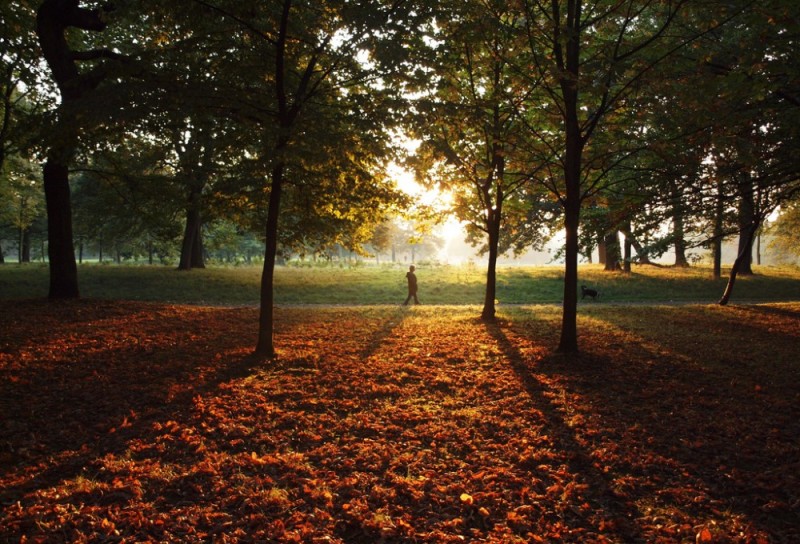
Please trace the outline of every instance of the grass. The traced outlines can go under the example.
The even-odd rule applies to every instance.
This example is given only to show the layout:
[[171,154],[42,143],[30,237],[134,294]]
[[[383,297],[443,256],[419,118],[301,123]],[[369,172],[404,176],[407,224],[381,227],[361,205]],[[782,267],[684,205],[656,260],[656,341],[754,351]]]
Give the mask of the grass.
[[[216,305],[251,305],[259,302],[261,267],[217,267],[181,272],[169,267],[147,266],[82,265],[78,268],[81,293],[84,298],[153,301]],[[405,297],[405,265],[352,267],[280,267],[276,269],[275,296],[277,304],[322,304],[367,305],[400,303]],[[712,280],[710,269],[703,267],[684,269],[635,267],[632,274],[606,273],[598,265],[582,265],[580,269],[580,282],[598,289],[603,303],[715,302],[722,295],[727,279]],[[425,304],[481,304],[484,296],[485,270],[477,265],[451,266],[418,266],[421,301]],[[563,288],[563,268],[555,266],[537,267],[504,266],[498,269],[497,298],[500,303],[513,304],[561,303]],[[732,301],[756,302],[800,300],[800,269],[789,267],[756,267],[756,276],[739,278]],[[26,299],[47,297],[49,268],[43,264],[18,265],[0,266],[0,299]]]

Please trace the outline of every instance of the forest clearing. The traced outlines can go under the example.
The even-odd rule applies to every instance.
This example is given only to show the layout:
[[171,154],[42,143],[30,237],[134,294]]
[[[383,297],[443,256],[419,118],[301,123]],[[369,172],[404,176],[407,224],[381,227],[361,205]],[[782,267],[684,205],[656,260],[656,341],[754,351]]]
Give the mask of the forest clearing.
[[800,539],[800,392],[798,371],[800,302],[749,305],[621,306],[586,304],[579,315],[581,354],[553,355],[561,312],[554,306],[504,307],[494,325],[481,322],[475,306],[276,308],[278,358],[270,363],[252,357],[258,309],[92,300],[64,301],[0,301],[0,541],[9,542],[494,542],[793,542]]

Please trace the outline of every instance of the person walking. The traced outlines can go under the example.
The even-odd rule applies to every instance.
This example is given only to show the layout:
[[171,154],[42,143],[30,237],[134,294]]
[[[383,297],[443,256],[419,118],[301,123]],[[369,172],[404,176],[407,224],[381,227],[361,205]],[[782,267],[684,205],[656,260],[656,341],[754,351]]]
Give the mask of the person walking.
[[408,305],[409,301],[413,297],[415,304],[419,304],[419,301],[417,297],[417,278],[415,274],[415,265],[410,265],[408,273],[407,271],[406,277],[408,284],[408,295],[403,305]]

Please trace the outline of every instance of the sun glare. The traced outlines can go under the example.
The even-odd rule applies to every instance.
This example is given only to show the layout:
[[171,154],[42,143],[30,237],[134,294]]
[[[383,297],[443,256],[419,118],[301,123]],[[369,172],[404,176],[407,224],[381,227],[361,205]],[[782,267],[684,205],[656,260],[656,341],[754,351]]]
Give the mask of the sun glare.
[[[414,198],[419,205],[429,206],[438,211],[444,212],[449,208],[452,202],[452,195],[437,188],[428,188],[417,182],[412,172],[405,169],[398,165],[391,165],[390,173],[398,188]],[[434,235],[442,240],[442,246],[439,252],[439,258],[442,262],[455,263],[464,262],[467,257],[463,255],[465,234],[464,224],[452,216],[447,216],[443,222],[434,229]]]

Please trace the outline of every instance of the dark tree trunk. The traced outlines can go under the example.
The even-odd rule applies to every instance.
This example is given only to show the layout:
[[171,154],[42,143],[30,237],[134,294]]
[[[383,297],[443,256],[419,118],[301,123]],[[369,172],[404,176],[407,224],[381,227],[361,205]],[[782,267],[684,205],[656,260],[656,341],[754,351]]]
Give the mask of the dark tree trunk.
[[493,227],[489,235],[489,246],[487,272],[484,302],[481,317],[482,321],[494,321],[496,312],[495,304],[496,294],[496,266],[498,254],[498,239]]
[[637,258],[638,263],[643,264],[652,264],[649,258],[642,245],[638,241],[632,232],[631,226],[627,225],[623,231],[622,231],[625,236],[626,244],[630,244],[636,252]]
[[200,196],[199,192],[193,190],[190,196],[186,212],[186,222],[181,249],[181,255],[178,270],[190,270],[193,268],[204,268],[203,249],[202,244],[201,229],[202,225],[200,207]]
[[748,176],[743,175],[738,185],[740,196],[739,200],[738,223],[740,233],[738,243],[738,252],[737,260],[742,259],[739,267],[738,274],[748,276],[753,275],[752,263],[753,261],[753,244],[756,237],[750,232],[752,224],[756,223],[756,213],[752,182]]
[[597,245],[598,253],[598,263],[605,266],[608,262],[607,257],[607,249],[605,239],[599,240]]
[[612,231],[605,234],[604,240],[604,244],[606,248],[606,260],[604,268],[605,271],[616,271],[620,269],[619,262],[620,264],[620,247],[617,231]]
[[20,263],[31,263],[31,232],[29,228],[24,229],[20,229],[19,236],[18,261]]
[[687,268],[689,264],[686,253],[687,250],[685,238],[685,211],[682,196],[675,183],[670,183],[671,201],[672,234],[675,256],[674,267]]
[[53,299],[72,298],[79,298],[77,271],[77,266],[73,247],[72,224],[72,216],[68,170],[66,165],[51,157],[46,162],[43,176],[48,222],[48,255],[50,266],[49,298]]
[[748,243],[744,244],[744,250],[739,253],[733,264],[725,290],[718,304],[724,306],[728,304],[736,281],[737,275],[741,273],[742,264],[748,259],[746,254],[748,250],[752,251],[752,243],[759,226],[758,222],[755,222],[748,227],[746,231],[742,233]]
[[561,334],[557,351],[561,353],[578,353],[577,325],[577,297],[578,275],[578,253],[579,249],[578,236],[578,227],[580,219],[580,202],[570,202],[568,197],[567,207],[565,205],[565,268],[563,302]]
[[[582,202],[581,191],[581,174],[583,146],[585,142],[581,133],[580,121],[578,115],[578,86],[580,67],[580,2],[568,2],[568,29],[556,29],[557,34],[563,30],[567,31],[566,58],[562,58],[561,64],[564,69],[560,82],[564,103],[565,151],[564,165],[565,193],[563,202],[565,231],[565,265],[563,305],[561,334],[557,351],[561,353],[575,353],[579,352],[577,328],[577,305],[579,238],[580,211]],[[562,55],[561,45],[557,44],[557,57]]]
[[627,221],[624,227],[625,230],[624,235],[624,245],[623,266],[623,270],[626,274],[631,272],[631,267],[632,251],[633,241],[632,237],[628,234],[632,230],[630,221]]
[[[497,273],[496,269],[499,250],[499,241],[502,218],[503,191],[497,186],[495,202],[493,208],[487,207],[487,217],[488,247],[489,251],[488,258],[487,273],[485,293],[483,309],[481,315],[482,321],[495,321],[496,309],[495,303],[496,297],[496,283]],[[490,194],[484,194],[486,204],[492,203]],[[503,176],[503,170],[501,166],[497,176]]]
[[673,239],[675,254],[674,267],[685,268],[689,267],[689,263],[687,258],[686,251],[685,231],[684,222],[683,209],[673,209]]
[[79,1],[43,0],[37,14],[36,30],[45,60],[60,91],[62,102],[57,111],[60,136],[57,143],[51,144],[44,168],[43,176],[48,222],[48,253],[50,265],[50,298],[78,298],[79,294],[76,263],[73,245],[72,218],[68,167],[75,150],[79,127],[76,116],[71,113],[76,101],[96,87],[104,76],[102,70],[94,70],[87,76],[81,75],[76,64],[76,57],[69,47],[65,35],[70,27],[101,32],[107,26],[101,11],[79,8]]
[[715,207],[713,251],[713,279],[721,279],[722,247],[723,242],[724,208],[725,204],[722,181],[718,181]]
[[265,255],[261,283],[259,327],[259,333],[255,351],[256,355],[268,358],[274,358],[275,354],[273,339],[274,321],[274,272],[277,252],[278,222],[283,181],[284,167],[283,163],[279,163],[273,168],[266,226],[266,240]]
[[23,233],[22,242],[22,262],[29,263],[31,262],[32,243],[31,230],[26,228]]

